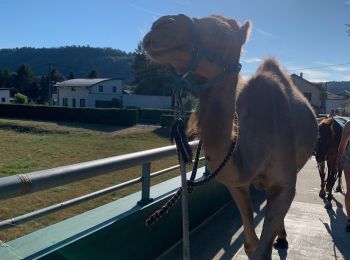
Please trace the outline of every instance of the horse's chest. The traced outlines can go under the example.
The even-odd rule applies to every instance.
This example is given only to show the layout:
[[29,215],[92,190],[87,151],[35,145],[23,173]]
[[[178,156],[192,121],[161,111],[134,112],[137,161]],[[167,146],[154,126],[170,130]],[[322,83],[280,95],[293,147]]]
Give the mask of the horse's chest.
[[237,168],[232,162],[228,162],[226,166],[220,171],[216,177],[217,181],[227,186],[236,187],[243,186],[249,184],[249,178],[247,178],[247,176],[241,174],[241,173]]

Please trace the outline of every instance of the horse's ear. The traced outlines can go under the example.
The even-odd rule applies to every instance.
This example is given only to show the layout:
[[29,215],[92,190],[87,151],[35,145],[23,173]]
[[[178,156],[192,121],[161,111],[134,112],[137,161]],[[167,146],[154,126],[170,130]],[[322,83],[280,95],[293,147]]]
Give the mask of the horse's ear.
[[247,42],[247,41],[249,38],[251,32],[252,26],[251,22],[249,20],[245,22],[243,26],[241,26],[239,30],[240,30],[241,39],[241,43],[242,45]]

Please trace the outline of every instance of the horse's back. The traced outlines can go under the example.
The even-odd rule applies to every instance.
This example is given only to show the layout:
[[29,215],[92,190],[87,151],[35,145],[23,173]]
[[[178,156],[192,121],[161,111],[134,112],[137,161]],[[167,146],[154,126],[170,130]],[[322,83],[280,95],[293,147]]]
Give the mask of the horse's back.
[[[237,98],[237,106],[239,134],[237,146],[241,141],[241,146],[246,145],[250,143],[249,147],[241,147],[244,151],[241,153],[250,155],[248,162],[251,160],[260,160],[263,165],[270,165],[278,160],[282,161],[287,160],[293,163],[296,170],[300,169],[311,155],[317,140],[317,134],[318,128],[315,116],[311,107],[306,99],[303,95],[292,82],[289,76],[282,72],[277,63],[270,59],[262,64],[255,76],[253,76],[241,90]],[[259,113],[258,121],[253,122],[248,118],[254,114]],[[254,150],[258,150],[263,153],[259,155],[258,159],[252,157],[257,155]],[[247,141],[244,136],[251,137]]]

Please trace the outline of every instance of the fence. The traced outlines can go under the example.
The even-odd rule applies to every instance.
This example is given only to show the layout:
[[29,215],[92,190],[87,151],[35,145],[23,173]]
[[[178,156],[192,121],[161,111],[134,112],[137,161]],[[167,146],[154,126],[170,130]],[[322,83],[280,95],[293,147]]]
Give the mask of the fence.
[[[179,168],[179,164],[153,173],[150,172],[152,161],[158,160],[175,154],[176,150],[176,146],[168,146],[134,153],[107,158],[66,166],[24,174],[15,175],[7,177],[0,178],[0,201],[6,199],[62,185],[116,171],[140,165],[142,165],[142,173],[140,177],[128,181],[111,187],[88,194],[74,199],[57,204],[26,214],[9,219],[0,221],[0,229],[8,228],[12,226],[53,212],[102,195],[111,192],[116,191],[137,183],[142,183],[142,190],[139,204],[146,204],[151,201],[150,194],[150,179],[174,170]],[[189,144],[193,147],[198,144],[198,141],[194,141]],[[203,156],[200,160],[204,160]]]

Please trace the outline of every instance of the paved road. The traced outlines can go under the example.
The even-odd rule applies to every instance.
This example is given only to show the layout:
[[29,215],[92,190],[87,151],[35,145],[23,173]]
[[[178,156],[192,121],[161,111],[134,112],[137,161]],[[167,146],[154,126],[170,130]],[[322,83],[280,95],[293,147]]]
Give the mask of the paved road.
[[[273,259],[309,259],[315,259],[319,260],[328,259],[350,259],[350,233],[345,233],[345,226],[346,216],[344,204],[344,194],[339,193],[335,194],[335,201],[332,202],[333,206],[332,210],[328,210],[324,209],[324,201],[318,197],[320,182],[314,158],[311,158],[299,174],[297,186],[297,194],[287,215],[285,220],[289,243],[289,250],[273,250]],[[197,260],[208,259],[247,259],[243,249],[243,239],[241,222],[236,209],[234,208],[233,203],[229,203],[214,216],[203,225],[191,234],[190,240],[191,254],[191,259]],[[265,202],[259,204],[257,199],[255,205],[255,222],[257,226],[257,232],[260,233],[262,226],[265,204]],[[161,259],[182,259],[182,244],[178,244],[161,257]]]

